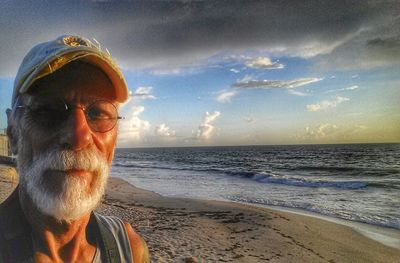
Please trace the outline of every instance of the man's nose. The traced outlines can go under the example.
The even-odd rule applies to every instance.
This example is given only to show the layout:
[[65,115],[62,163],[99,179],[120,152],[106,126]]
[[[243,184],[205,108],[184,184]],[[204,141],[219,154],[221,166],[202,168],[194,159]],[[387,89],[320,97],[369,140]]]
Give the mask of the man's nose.
[[77,108],[72,110],[70,114],[69,118],[65,126],[65,132],[61,139],[62,145],[65,148],[73,150],[78,150],[85,149],[92,141],[92,137],[91,130],[86,120],[85,112],[81,108]]

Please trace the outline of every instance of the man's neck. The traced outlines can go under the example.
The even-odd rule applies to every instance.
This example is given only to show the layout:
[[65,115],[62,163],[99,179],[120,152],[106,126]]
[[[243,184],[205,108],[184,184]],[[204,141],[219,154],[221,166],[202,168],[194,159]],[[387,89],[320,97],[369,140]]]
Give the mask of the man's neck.
[[71,221],[61,221],[40,212],[32,202],[28,196],[20,191],[20,200],[22,209],[28,221],[32,228],[32,237],[35,261],[42,262],[90,262],[94,255],[96,249],[95,240],[92,238],[88,238],[91,236],[87,228],[90,218],[90,213]]

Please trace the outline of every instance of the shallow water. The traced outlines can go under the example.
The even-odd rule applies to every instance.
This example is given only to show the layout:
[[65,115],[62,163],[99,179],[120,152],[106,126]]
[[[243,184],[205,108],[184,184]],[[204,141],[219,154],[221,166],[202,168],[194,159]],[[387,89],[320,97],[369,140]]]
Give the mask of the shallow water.
[[117,149],[112,168],[111,175],[121,177],[139,187],[157,192],[163,195],[207,199],[237,201],[251,204],[270,205],[300,209],[339,218],[400,229],[400,144],[356,144],[351,145],[317,145],[271,146],[213,147],[187,148]]

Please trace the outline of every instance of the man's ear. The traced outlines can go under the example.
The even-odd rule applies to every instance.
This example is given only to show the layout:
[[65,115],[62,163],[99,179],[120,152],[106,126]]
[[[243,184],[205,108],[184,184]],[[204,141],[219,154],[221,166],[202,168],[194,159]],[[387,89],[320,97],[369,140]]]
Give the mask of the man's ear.
[[6,110],[8,126],[7,127],[7,135],[9,140],[9,144],[11,149],[11,151],[14,155],[18,154],[18,146],[17,148],[18,142],[18,134],[15,125],[16,125],[15,120],[13,115],[12,117],[12,112],[11,108]]

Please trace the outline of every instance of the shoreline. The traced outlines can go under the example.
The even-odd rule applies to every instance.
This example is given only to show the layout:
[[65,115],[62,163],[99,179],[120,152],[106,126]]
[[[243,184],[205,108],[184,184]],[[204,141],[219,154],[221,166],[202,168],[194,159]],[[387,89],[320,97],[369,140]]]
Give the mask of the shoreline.
[[158,262],[202,262],[206,260],[222,262],[258,262],[263,261],[276,262],[395,262],[400,256],[400,249],[387,246],[370,238],[349,226],[332,222],[307,215],[302,215],[287,211],[254,206],[232,202],[170,197],[165,197],[154,192],[138,188],[120,178],[110,177],[104,205],[107,206],[99,209],[104,212],[113,205],[121,208],[120,214],[123,218],[126,211],[127,219],[148,243],[153,261]]
[[193,197],[184,197],[163,195],[152,190],[137,187],[133,183],[122,177],[116,176],[112,178],[117,178],[123,180],[137,188],[141,189],[145,191],[149,191],[165,198],[181,198],[190,200],[207,201],[212,201],[234,203],[252,207],[257,207],[271,209],[277,211],[292,213],[300,215],[307,216],[350,227],[354,230],[360,233],[366,237],[372,239],[381,243],[382,244],[398,249],[400,249],[400,229],[393,227],[362,222],[345,219],[322,214],[317,212],[309,211],[305,209],[280,206],[268,205],[242,202],[238,201],[228,200],[205,199]]
[[316,218],[349,227],[358,232],[366,237],[376,241],[384,245],[398,249],[400,249],[400,229],[380,225],[376,225],[363,222],[354,221],[330,216],[302,209],[279,206],[246,203],[244,202],[237,202],[230,200],[224,200],[202,199],[182,197],[171,197],[159,194],[153,191],[138,187],[120,177],[110,177],[113,178],[117,178],[122,180],[136,188],[154,193],[163,197],[164,198],[179,198],[191,200],[204,201],[213,201],[233,203],[241,204],[246,206],[253,207],[257,207],[269,209],[283,212],[292,213],[300,215],[305,216]]

